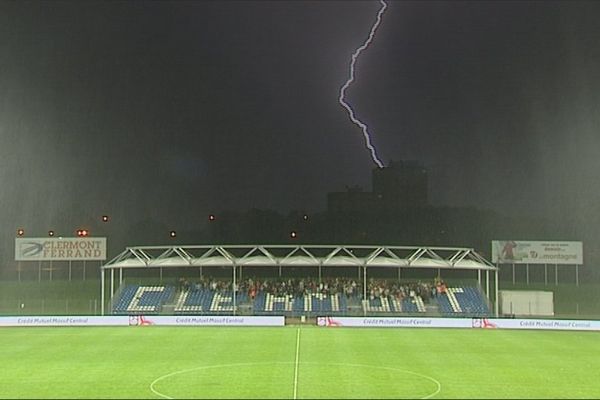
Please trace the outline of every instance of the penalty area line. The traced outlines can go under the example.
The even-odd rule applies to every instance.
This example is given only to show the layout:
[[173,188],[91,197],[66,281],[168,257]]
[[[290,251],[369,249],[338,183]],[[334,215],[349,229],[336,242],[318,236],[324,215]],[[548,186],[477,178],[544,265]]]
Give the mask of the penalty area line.
[[297,328],[296,343],[295,355],[294,370],[294,380],[293,395],[293,399],[295,400],[297,399],[298,379],[299,356],[300,334],[300,329],[299,327]]

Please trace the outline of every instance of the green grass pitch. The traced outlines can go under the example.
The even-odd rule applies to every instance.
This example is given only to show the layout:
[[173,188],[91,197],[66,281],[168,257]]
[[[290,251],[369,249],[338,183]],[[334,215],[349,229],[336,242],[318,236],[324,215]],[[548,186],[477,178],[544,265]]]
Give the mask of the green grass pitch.
[[360,328],[329,328],[288,326],[283,328],[170,327],[0,328],[0,398],[143,398],[276,399],[329,398],[333,399],[468,398],[600,398],[600,334],[595,332],[525,331],[495,330]]

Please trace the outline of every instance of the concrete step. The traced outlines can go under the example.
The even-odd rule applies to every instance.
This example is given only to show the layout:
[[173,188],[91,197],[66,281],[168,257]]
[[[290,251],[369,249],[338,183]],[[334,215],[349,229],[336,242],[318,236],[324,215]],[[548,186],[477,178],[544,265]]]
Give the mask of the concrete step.
[[426,312],[428,315],[435,316],[440,316],[441,314],[439,310],[439,306],[436,304],[426,304],[425,309],[426,307]]

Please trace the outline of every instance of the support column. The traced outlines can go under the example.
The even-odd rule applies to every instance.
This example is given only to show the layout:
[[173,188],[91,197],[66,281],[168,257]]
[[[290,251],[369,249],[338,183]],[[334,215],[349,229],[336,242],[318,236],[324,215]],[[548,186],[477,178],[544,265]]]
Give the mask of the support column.
[[496,270],[495,273],[495,301],[494,308],[495,316],[498,317],[499,315],[499,299],[498,280],[498,270]]
[[367,298],[367,281],[366,266],[363,266],[363,300],[366,300]]
[[576,264],[576,276],[575,274],[576,278],[576,286],[579,286],[579,265]]
[[119,287],[121,287],[123,282],[123,268],[120,268],[119,271]]
[[235,317],[236,313],[236,307],[237,309],[236,300],[236,265],[234,262],[233,269],[233,283],[232,287],[233,299],[233,314]]
[[526,282],[528,286],[529,284],[529,265],[527,262],[526,267]]
[[489,270],[486,270],[486,295],[488,298],[489,300],[490,296],[489,287],[490,279],[489,274]]
[[105,272],[104,268],[101,268],[101,315],[104,316],[105,306]]
[[545,278],[545,284],[547,287],[548,283],[548,271],[547,264],[544,264],[545,276],[544,274]]
[[558,264],[555,264],[555,285],[558,286]]
[[111,268],[110,281],[110,303],[111,311],[113,307],[113,303],[114,285],[114,269]]

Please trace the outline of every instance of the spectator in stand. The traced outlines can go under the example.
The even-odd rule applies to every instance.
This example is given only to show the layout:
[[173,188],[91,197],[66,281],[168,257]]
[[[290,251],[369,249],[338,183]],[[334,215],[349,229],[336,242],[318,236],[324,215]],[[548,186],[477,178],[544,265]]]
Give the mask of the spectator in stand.
[[[320,280],[312,278],[279,278],[263,279],[250,278],[236,282],[235,288],[230,280],[218,280],[211,277],[202,277],[195,283],[190,284],[185,278],[180,278],[178,282],[182,290],[199,290],[224,291],[234,290],[247,294],[249,299],[255,299],[259,292],[269,293],[275,296],[286,296],[301,297],[305,295],[316,294],[327,296],[338,294],[344,294],[348,300],[357,295],[362,297],[362,284],[351,278],[324,278]],[[445,283],[441,279],[435,281],[435,285],[420,281],[403,283],[381,279],[370,278],[367,287],[368,298],[372,300],[384,298],[392,298],[401,301],[408,297],[414,302],[419,295],[427,303],[431,297],[444,293],[446,289]]]

